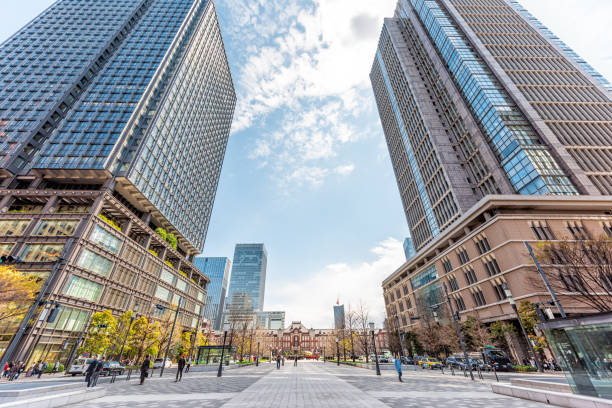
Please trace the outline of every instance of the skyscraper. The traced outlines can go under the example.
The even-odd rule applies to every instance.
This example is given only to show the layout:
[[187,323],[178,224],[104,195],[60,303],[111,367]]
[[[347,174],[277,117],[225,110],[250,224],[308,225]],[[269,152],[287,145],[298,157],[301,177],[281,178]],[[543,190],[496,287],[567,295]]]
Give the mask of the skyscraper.
[[415,254],[416,252],[414,248],[414,245],[411,237],[407,237],[404,241],[403,246],[406,259],[407,260],[411,259]]
[[211,280],[207,287],[207,292],[206,303],[204,311],[204,317],[209,320],[214,330],[221,330],[222,317],[228,285],[229,275],[231,265],[231,261],[227,258],[223,257],[196,257],[193,262],[196,267],[205,274],[206,277]]
[[0,46],[0,241],[0,254],[22,258],[19,269],[34,272],[46,279],[40,299],[41,308],[30,308],[33,327],[27,325],[28,318],[2,326],[0,352],[9,347],[3,358],[17,360],[45,358],[66,363],[77,348],[76,342],[94,310],[109,309],[117,314],[129,309],[153,318],[164,318],[174,306],[180,306],[180,324],[184,327],[196,327],[205,298],[208,280],[190,261],[203,247],[233,115],[235,103],[235,93],[213,2],[205,0],[59,0]]
[[[514,0],[399,0],[394,17],[385,19],[370,77],[416,254],[385,280],[383,286],[388,318],[397,315],[404,330],[422,322],[409,317],[431,315],[434,309],[445,301],[444,286],[462,317],[469,314],[488,323],[513,316],[503,288],[507,285],[515,297],[535,302],[548,300],[533,283],[539,279],[524,242],[545,240],[580,239],[607,234],[612,221],[609,210],[612,203],[612,88],[606,80]],[[564,299],[568,313],[588,313],[594,310]]]
[[264,305],[265,283],[266,279],[267,257],[267,252],[263,244],[237,244],[235,248],[233,263],[227,299],[230,303],[234,294],[239,293],[245,293],[249,294],[252,301],[254,311],[262,311]]
[[340,305],[339,300],[338,300],[336,306],[335,304],[333,308],[334,314],[334,329],[344,329],[345,325],[345,318],[344,305]]

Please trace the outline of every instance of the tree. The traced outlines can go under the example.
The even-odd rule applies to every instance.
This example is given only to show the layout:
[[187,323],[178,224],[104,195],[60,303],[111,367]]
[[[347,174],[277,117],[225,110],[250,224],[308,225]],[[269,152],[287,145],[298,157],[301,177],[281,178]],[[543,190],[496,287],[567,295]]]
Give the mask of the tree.
[[16,270],[14,267],[0,266],[0,322],[8,320],[16,319],[23,316],[34,301],[35,294],[39,289],[39,285],[35,276],[27,275]]
[[[595,309],[602,313],[612,311],[612,239],[603,236],[597,239],[551,241],[540,244],[536,251],[536,257],[542,265],[545,274],[555,292],[560,296],[572,296],[573,300]],[[543,288],[543,282],[539,278],[533,281],[539,288]]]
[[111,357],[112,355],[115,359],[120,357],[121,349],[126,340],[126,344],[124,350],[124,355],[129,355],[130,345],[127,343],[126,338],[133,334],[133,324],[130,328],[130,322],[134,312],[130,310],[125,312],[117,318],[117,322],[116,329],[111,340],[111,346],[108,353]]
[[487,326],[478,319],[472,316],[468,316],[462,324],[462,330],[465,335],[465,342],[468,350],[479,350],[492,343],[493,337]]
[[[370,341],[371,333],[369,327],[369,313],[367,307],[360,301],[359,309],[355,312],[356,322],[357,332],[358,330],[357,340],[359,341],[361,348],[366,359],[366,363],[369,362],[370,346]],[[373,346],[372,351],[373,353]]]
[[159,345],[159,338],[161,334],[161,326],[159,322],[149,322],[146,317],[142,316],[134,321],[133,325],[132,334],[128,340],[128,348],[130,357],[140,361],[144,354],[154,356],[158,354],[160,348]]
[[179,340],[172,346],[172,354],[176,360],[182,355],[188,356],[188,354],[191,348],[192,332],[190,331],[185,331],[181,333]]
[[347,343],[350,347],[352,360],[355,361],[356,357],[354,344],[355,342],[354,337],[356,325],[357,317],[354,311],[352,311],[350,305],[349,306],[348,311],[345,315],[345,323],[346,333],[348,337]]
[[180,338],[180,334],[183,330],[182,326],[178,323],[174,326],[174,331],[172,331],[174,317],[174,313],[168,313],[168,311],[160,322],[160,329],[158,339],[158,347],[157,358],[161,358],[162,355],[164,355],[169,343],[171,348],[174,343]]
[[93,355],[104,356],[111,345],[113,339],[116,335],[117,322],[110,310],[105,310],[105,311],[94,313],[91,318],[87,333],[87,336],[83,346],[79,349],[79,353],[87,352]]
[[526,301],[522,301],[518,308],[519,316],[532,343],[535,351],[542,352],[548,345],[547,339],[544,335],[540,335],[536,329],[538,321],[536,307],[532,302]]

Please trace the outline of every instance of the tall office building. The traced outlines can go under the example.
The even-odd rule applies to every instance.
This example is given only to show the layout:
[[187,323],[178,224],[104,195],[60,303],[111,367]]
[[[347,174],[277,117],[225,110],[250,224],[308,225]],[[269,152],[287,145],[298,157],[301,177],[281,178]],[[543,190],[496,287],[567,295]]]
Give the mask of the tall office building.
[[[143,315],[159,319],[180,303],[179,323],[184,327],[196,327],[205,298],[208,280],[190,261],[203,247],[233,115],[235,94],[213,2],[205,0],[59,0],[0,46],[0,255],[12,255],[22,259],[18,269],[38,274],[46,282],[42,292],[43,307],[32,309],[34,325],[27,325],[26,320],[9,322],[0,328],[0,353],[6,349],[2,360],[59,360],[65,363],[76,348],[76,342],[94,311],[109,309],[116,314],[132,309]],[[50,308],[60,307],[58,315],[48,313]],[[47,321],[45,316],[57,316]]]
[[416,253],[413,242],[411,237],[408,237],[404,239],[403,247],[406,259],[407,260],[411,259]]
[[228,258],[222,257],[196,257],[193,261],[194,264],[210,281],[207,287],[207,292],[206,303],[204,311],[204,316],[210,323],[214,330],[220,330],[222,323],[222,317],[228,285],[231,262]]
[[[388,315],[400,314],[403,326],[412,326],[409,315],[421,314],[440,299],[445,282],[461,313],[471,313],[486,321],[509,319],[512,315],[501,287],[507,282],[514,294],[536,302],[539,298],[536,290],[526,282],[535,271],[522,241],[582,236],[576,230],[598,236],[605,233],[612,201],[612,97],[609,83],[514,0],[399,0],[394,17],[385,20],[370,77],[406,215],[417,254],[383,282]],[[577,313],[588,311],[571,302],[571,310]],[[502,301],[503,307],[489,305]]]
[[267,252],[263,244],[237,244],[235,248],[233,263],[227,299],[231,303],[233,295],[237,293],[245,293],[250,295],[254,311],[262,311],[264,305],[265,283],[266,279],[267,257]]
[[340,305],[339,299],[336,305],[333,306],[334,316],[334,329],[344,329],[345,327],[345,318],[344,305]]

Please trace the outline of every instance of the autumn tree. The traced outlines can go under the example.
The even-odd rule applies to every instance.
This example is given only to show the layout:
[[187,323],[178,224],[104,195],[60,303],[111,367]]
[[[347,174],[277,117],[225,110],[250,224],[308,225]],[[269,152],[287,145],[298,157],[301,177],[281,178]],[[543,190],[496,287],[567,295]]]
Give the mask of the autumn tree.
[[538,321],[537,316],[536,306],[534,303],[527,301],[522,301],[518,308],[519,316],[536,352],[542,353],[547,346],[548,348],[548,343],[545,336],[537,331],[536,329]]
[[159,338],[161,334],[161,327],[160,323],[156,321],[152,322],[148,321],[146,317],[142,316],[134,321],[131,335],[128,340],[128,348],[129,352],[128,356],[135,358],[139,362],[144,355],[154,356],[157,355],[160,349],[159,344]]
[[22,317],[33,303],[36,293],[39,289],[39,285],[35,276],[25,274],[18,271],[13,266],[0,266],[0,322],[16,319]]
[[473,316],[468,316],[465,321],[461,323],[463,334],[464,332],[466,346],[468,350],[479,350],[492,343],[493,337],[487,326],[481,321]]
[[115,332],[111,341],[111,346],[109,350],[108,354],[118,359],[120,356],[121,349],[125,341],[124,355],[129,355],[129,351],[130,347],[126,340],[130,336],[134,334],[133,325],[130,325],[132,317],[134,312],[130,310],[123,313],[116,319],[117,323]]
[[83,346],[79,349],[79,353],[87,352],[91,355],[104,356],[107,352],[112,344],[112,340],[116,337],[117,322],[110,310],[105,310],[105,311],[94,313],[91,318],[87,332],[87,336]]
[[[542,265],[545,274],[555,292],[560,296],[571,296],[573,300],[601,312],[608,312],[612,310],[612,241],[609,237],[603,236],[597,239],[589,239],[585,234],[584,239],[552,241],[542,243],[536,250],[536,257]],[[544,284],[539,277],[532,280],[536,287],[544,289]]]
[[355,339],[354,337],[356,333],[357,323],[357,316],[355,312],[351,310],[350,304],[348,310],[345,314],[345,325],[346,342],[346,346],[349,346],[351,351],[350,356],[354,362],[356,358],[355,351]]

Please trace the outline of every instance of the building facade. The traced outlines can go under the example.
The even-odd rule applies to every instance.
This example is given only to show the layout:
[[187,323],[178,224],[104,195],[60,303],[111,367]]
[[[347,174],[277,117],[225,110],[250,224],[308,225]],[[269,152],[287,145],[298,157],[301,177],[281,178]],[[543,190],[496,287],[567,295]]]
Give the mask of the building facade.
[[345,318],[344,305],[340,305],[338,300],[337,305],[333,306],[334,316],[334,328],[338,330],[344,328],[345,326]]
[[274,330],[283,329],[285,326],[285,311],[264,311],[257,313],[258,317],[258,328],[263,329]]
[[407,237],[404,241],[403,245],[405,256],[407,261],[411,259],[416,253],[412,239],[413,238]]
[[245,293],[249,295],[252,301],[253,310],[258,311],[263,311],[264,302],[267,260],[267,253],[264,244],[237,244],[235,248],[233,263],[227,299],[231,302],[232,298],[235,293]]
[[195,257],[193,263],[210,281],[207,290],[207,295],[204,316],[208,321],[210,326],[215,330],[221,330],[222,318],[227,290],[230,270],[231,266],[231,261],[225,257]]
[[[203,310],[208,280],[190,261],[203,247],[235,106],[235,94],[213,2],[202,0],[147,0],[93,1],[59,0],[0,46],[0,133],[1,137],[0,178],[0,247],[2,254],[20,258],[17,269],[42,277],[41,305],[31,309],[34,326],[24,320],[5,323],[0,329],[0,351],[4,352],[2,360],[57,360],[67,363],[92,313],[109,308],[116,315],[128,310],[160,320],[178,305],[181,326],[195,329]],[[45,321],[50,307],[62,308],[54,321]],[[162,238],[169,232],[176,240]]]
[[[498,290],[504,282],[520,298],[536,301],[548,295],[526,284],[524,279],[536,271],[527,262],[524,241],[546,240],[547,236],[535,235],[530,225],[537,225],[537,216],[557,230],[556,240],[569,236],[574,225],[583,225],[596,237],[603,234],[608,217],[605,208],[612,204],[612,155],[612,97],[609,83],[514,0],[399,0],[394,17],[385,20],[370,76],[416,255],[383,282],[388,316],[399,314],[403,330],[423,323],[409,318],[427,313],[441,298],[444,282],[462,315],[472,314],[487,322],[512,318],[508,302]],[[586,312],[567,295],[568,308],[576,313]]]

